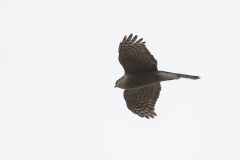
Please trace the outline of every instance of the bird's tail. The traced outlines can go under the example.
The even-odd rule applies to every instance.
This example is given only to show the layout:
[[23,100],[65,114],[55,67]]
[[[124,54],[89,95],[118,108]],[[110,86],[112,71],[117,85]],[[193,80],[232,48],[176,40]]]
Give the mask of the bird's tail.
[[175,73],[163,71],[158,71],[158,73],[161,77],[163,80],[172,80],[182,78],[186,78],[194,80],[196,80],[200,78],[199,76],[188,75],[184,74]]

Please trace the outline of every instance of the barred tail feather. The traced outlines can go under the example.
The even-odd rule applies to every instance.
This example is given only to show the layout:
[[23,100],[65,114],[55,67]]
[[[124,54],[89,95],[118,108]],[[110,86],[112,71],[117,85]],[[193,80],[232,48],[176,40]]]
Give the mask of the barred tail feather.
[[162,79],[165,80],[171,80],[175,79],[184,78],[195,80],[200,79],[200,77],[198,76],[189,75],[176,73],[169,72],[163,71],[158,71],[159,75],[164,78]]

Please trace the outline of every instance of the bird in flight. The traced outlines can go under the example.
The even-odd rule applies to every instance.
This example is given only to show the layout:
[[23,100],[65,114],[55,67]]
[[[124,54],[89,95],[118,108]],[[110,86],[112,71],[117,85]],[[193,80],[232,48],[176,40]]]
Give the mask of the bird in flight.
[[124,97],[127,106],[129,110],[141,117],[149,118],[153,118],[158,115],[154,112],[155,108],[154,107],[159,96],[161,89],[160,82],[169,80],[173,80],[181,78],[186,78],[195,80],[200,78],[199,76],[195,76],[183,74],[169,72],[163,71],[159,71],[157,67],[157,61],[145,46],[145,42],[142,42],[142,38],[137,40],[137,35],[133,37],[132,33],[127,37],[125,36],[119,46],[119,63],[123,66],[125,73],[121,78],[116,81],[115,86],[119,88],[124,89]]

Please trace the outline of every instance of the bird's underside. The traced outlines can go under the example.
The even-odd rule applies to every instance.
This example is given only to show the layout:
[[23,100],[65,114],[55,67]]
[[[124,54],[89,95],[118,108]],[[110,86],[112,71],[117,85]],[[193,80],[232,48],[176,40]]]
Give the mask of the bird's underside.
[[182,78],[194,79],[199,79],[199,77],[190,75],[175,73],[168,72],[164,71],[158,71],[157,66],[157,62],[155,58],[151,54],[146,47],[144,42],[142,42],[142,38],[137,41],[137,36],[130,34],[128,38],[125,36],[123,40],[119,46],[119,61],[124,68],[125,72],[124,76],[119,79],[116,83],[116,87],[124,89],[124,98],[126,102],[128,109],[141,117],[150,118],[154,118],[156,115],[154,107],[161,91],[161,87],[160,83],[161,81],[172,80]]

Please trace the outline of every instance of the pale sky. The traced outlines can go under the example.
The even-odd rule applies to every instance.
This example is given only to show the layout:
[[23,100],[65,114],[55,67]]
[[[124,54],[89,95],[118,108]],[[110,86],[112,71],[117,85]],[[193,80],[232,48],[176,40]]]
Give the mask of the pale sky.
[[[1,0],[0,5],[0,159],[5,160],[133,160],[236,160],[240,159],[240,87],[239,83],[240,55],[240,2],[236,0],[203,0],[199,1],[185,0],[159,0],[151,1],[131,0],[126,1],[60,0],[56,1],[46,0],[33,1],[21,0]],[[155,107],[158,116],[154,119],[142,119],[128,110],[123,97],[123,89],[114,88],[115,81],[124,74],[123,68],[118,61],[118,46],[123,37],[132,33],[145,40],[147,47],[157,60],[159,70],[196,75],[202,78],[196,81],[185,79],[176,80],[162,83],[162,90]]]

